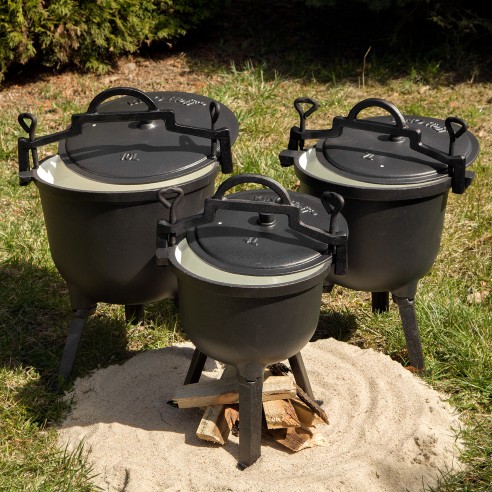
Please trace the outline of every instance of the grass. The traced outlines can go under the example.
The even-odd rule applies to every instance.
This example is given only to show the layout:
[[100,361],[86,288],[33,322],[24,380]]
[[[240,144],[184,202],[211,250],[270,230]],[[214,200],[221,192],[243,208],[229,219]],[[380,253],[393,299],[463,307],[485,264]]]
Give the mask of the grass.
[[[71,312],[66,288],[51,260],[36,186],[19,187],[17,182],[16,139],[21,133],[16,123],[18,113],[30,110],[39,116],[39,136],[66,127],[71,113],[83,111],[96,93],[109,86],[130,85],[145,90],[172,89],[204,93],[228,105],[239,116],[241,135],[233,149],[236,172],[254,172],[269,175],[291,189],[297,186],[293,170],[279,167],[277,153],[287,145],[288,131],[298,120],[291,102],[298,96],[309,96],[318,99],[321,108],[309,119],[309,127],[327,126],[335,115],[344,115],[358,101],[367,97],[383,97],[395,103],[403,112],[444,118],[452,114],[465,118],[481,143],[481,155],[473,167],[477,179],[463,196],[450,195],[440,253],[431,271],[420,281],[416,306],[429,372],[424,379],[435,388],[448,394],[467,425],[462,435],[467,446],[462,457],[468,468],[456,475],[443,474],[439,491],[488,491],[492,482],[492,257],[492,181],[490,169],[492,143],[491,84],[474,76],[476,70],[452,85],[449,81],[455,78],[437,63],[416,62],[403,71],[400,62],[383,60],[371,52],[361,83],[362,58],[345,62],[339,57],[321,67],[293,51],[280,62],[267,48],[272,39],[243,39],[243,49],[235,54],[227,41],[227,55],[206,47],[179,54],[122,60],[111,76],[84,75],[67,72],[21,83],[12,80],[0,93],[0,333],[0,491],[48,490],[91,491],[91,472],[81,447],[71,454],[57,448],[54,424],[62,419],[68,407],[46,388],[56,373]],[[126,325],[122,306],[100,305],[84,331],[75,369],[75,377],[127,359],[139,352],[163,347],[184,338],[173,302],[164,300],[147,307],[145,326]],[[405,365],[408,361],[398,313],[394,304],[385,314],[371,314],[369,295],[336,287],[331,294],[324,294],[319,328],[316,337],[332,336],[358,346],[379,349]],[[289,72],[286,67],[295,63],[296,69]],[[258,60],[243,53],[257,53]]]

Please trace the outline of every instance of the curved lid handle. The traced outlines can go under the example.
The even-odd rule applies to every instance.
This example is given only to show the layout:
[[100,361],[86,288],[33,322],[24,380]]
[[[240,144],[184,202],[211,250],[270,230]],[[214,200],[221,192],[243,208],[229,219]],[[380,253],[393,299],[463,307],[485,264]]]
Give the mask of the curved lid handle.
[[365,109],[372,107],[378,107],[387,111],[392,115],[395,121],[395,126],[399,128],[405,128],[405,118],[396,106],[389,102],[385,100],[378,98],[368,98],[358,103],[352,108],[347,116],[347,119],[352,120],[356,120],[360,112]]
[[129,96],[134,97],[145,103],[147,106],[149,111],[157,111],[158,108],[154,101],[146,94],[141,90],[130,87],[116,87],[107,89],[95,96],[88,106],[87,113],[97,113],[100,105],[109,98],[117,96]]
[[260,175],[250,174],[238,174],[229,178],[220,185],[213,197],[214,199],[221,200],[225,200],[224,194],[229,190],[238,185],[248,183],[265,185],[277,194],[281,201],[280,203],[292,205],[290,198],[286,189],[273,179],[269,177]]

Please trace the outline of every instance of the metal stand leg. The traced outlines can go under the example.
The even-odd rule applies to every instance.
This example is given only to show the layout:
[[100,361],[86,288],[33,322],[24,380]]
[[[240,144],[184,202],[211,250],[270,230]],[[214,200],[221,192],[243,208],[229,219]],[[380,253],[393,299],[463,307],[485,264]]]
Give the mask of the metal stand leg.
[[377,313],[387,312],[389,309],[389,292],[372,292],[372,312]]
[[240,433],[239,440],[239,455],[238,464],[242,469],[254,464],[261,455],[262,419],[262,400],[263,374],[262,374],[253,381],[249,381],[243,376],[238,374],[239,392]]
[[188,384],[197,383],[199,380],[204,367],[205,363],[207,359],[207,355],[203,354],[197,349],[195,349],[192,358],[184,383],[185,385]]
[[138,305],[125,305],[125,318],[127,323],[131,323],[133,325],[137,325],[144,320],[144,307],[143,303]]
[[310,383],[307,372],[305,368],[303,360],[300,351],[297,354],[288,359],[293,374],[296,382],[299,387],[304,390],[307,395],[314,400],[315,399]]
[[414,301],[413,299],[403,298],[393,295],[393,300],[398,306],[406,341],[410,364],[418,370],[421,371],[425,370],[424,364],[424,360],[422,347],[415,310]]
[[73,316],[69,326],[67,339],[65,345],[59,369],[59,374],[62,380],[65,381],[69,379],[73,368],[82,331],[88,317],[94,313],[96,309],[96,306],[89,308],[83,308],[74,310]]

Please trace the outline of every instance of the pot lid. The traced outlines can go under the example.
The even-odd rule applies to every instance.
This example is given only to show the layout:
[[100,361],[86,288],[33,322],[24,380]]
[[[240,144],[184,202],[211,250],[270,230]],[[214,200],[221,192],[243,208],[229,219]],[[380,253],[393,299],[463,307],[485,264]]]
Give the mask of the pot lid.
[[[218,129],[228,129],[231,145],[238,136],[238,120],[228,108],[205,96],[190,93],[169,91],[144,93],[132,88],[115,88],[102,93],[93,100],[81,125],[80,133],[71,135],[60,141],[59,150],[61,158],[70,169],[88,178],[107,183],[130,184],[160,182],[185,176],[216,161],[222,146],[210,135],[223,135]],[[119,95],[124,96],[104,102],[107,98]],[[134,119],[137,112],[142,119]],[[97,121],[89,116],[97,115]],[[230,173],[233,169],[223,170]]]
[[[346,242],[346,225],[338,213],[343,205],[343,199],[335,193],[324,193],[323,199],[287,191],[271,178],[248,174],[234,176],[223,183],[212,198],[206,200],[203,215],[184,220],[163,230],[177,233],[181,230],[186,230],[186,239],[193,251],[202,259],[211,265],[225,271],[237,274],[262,276],[283,275],[306,270],[332,259],[335,244],[344,247]],[[264,185],[271,189],[237,193],[225,197],[224,192],[241,183],[255,183]],[[161,201],[168,207],[168,202],[164,197],[168,191],[177,192],[176,187],[159,191]],[[171,205],[170,217],[175,216],[174,208],[180,198]],[[340,253],[340,261],[344,263],[344,255]],[[329,232],[339,228],[344,231]]]
[[[429,183],[449,176],[453,177],[453,192],[465,187],[465,168],[475,160],[479,151],[478,141],[467,129],[466,123],[459,118],[451,117],[444,120],[420,116],[404,115],[392,104],[381,99],[372,98],[362,101],[352,108],[347,117],[334,117],[332,128],[327,130],[305,130],[305,119],[317,109],[317,104],[313,99],[299,98],[294,104],[301,117],[300,127],[292,127],[289,149],[303,148],[304,139],[319,138],[316,146],[318,158],[322,165],[334,173],[346,178],[364,183],[374,183],[384,185],[396,185],[422,183]],[[390,115],[364,118],[357,118],[361,110],[377,106],[387,111]],[[304,112],[301,106],[302,102],[313,105],[310,109]]]
[[[448,165],[410,148],[408,138],[401,136],[396,138],[384,133],[372,132],[347,127],[340,136],[326,139],[316,147],[322,152],[318,156],[324,165],[340,175],[364,182],[386,184],[402,184],[421,183],[436,180],[448,175]],[[445,126],[445,121],[432,118],[404,115],[406,126],[411,129],[419,130],[423,143],[447,155],[449,146],[449,136]],[[454,150],[456,154],[465,156],[467,166],[478,156],[478,141],[468,130],[461,138],[457,139]],[[363,121],[373,121],[390,126],[394,126],[394,120],[390,115],[363,119]],[[458,131],[461,127],[455,123],[451,123],[453,130]]]

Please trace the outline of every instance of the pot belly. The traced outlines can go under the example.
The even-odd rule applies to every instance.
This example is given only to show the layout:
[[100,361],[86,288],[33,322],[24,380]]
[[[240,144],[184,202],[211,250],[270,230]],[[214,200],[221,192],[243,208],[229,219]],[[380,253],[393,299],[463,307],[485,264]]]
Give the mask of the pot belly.
[[[73,308],[93,306],[97,301],[118,304],[143,304],[174,296],[177,292],[177,281],[170,268],[157,267],[155,262],[156,232],[157,220],[167,217],[169,211],[159,202],[114,202],[80,201],[66,193],[60,196],[55,192],[39,187],[52,259],[61,275],[67,283]],[[203,200],[213,192],[213,183],[191,193],[186,197],[190,204],[181,211],[188,214],[198,213],[203,207]]]
[[[343,214],[347,221],[349,233],[347,249],[348,259],[348,270],[346,275],[340,277],[330,274],[327,278],[328,282],[356,290],[375,292],[391,292],[402,297],[414,298],[418,280],[424,276],[432,266],[438,254],[443,226],[448,192],[426,198],[397,201],[377,201],[346,198]],[[301,184],[301,191],[313,194],[314,190]]]
[[242,375],[255,374],[267,365],[284,360],[298,353],[310,340],[318,324],[322,289],[322,282],[298,293],[276,297],[273,288],[271,297],[237,297],[218,294],[206,289],[206,284],[199,285],[192,279],[178,272],[178,284],[180,295],[180,313],[183,326],[190,339],[201,352],[219,361],[236,366]]

